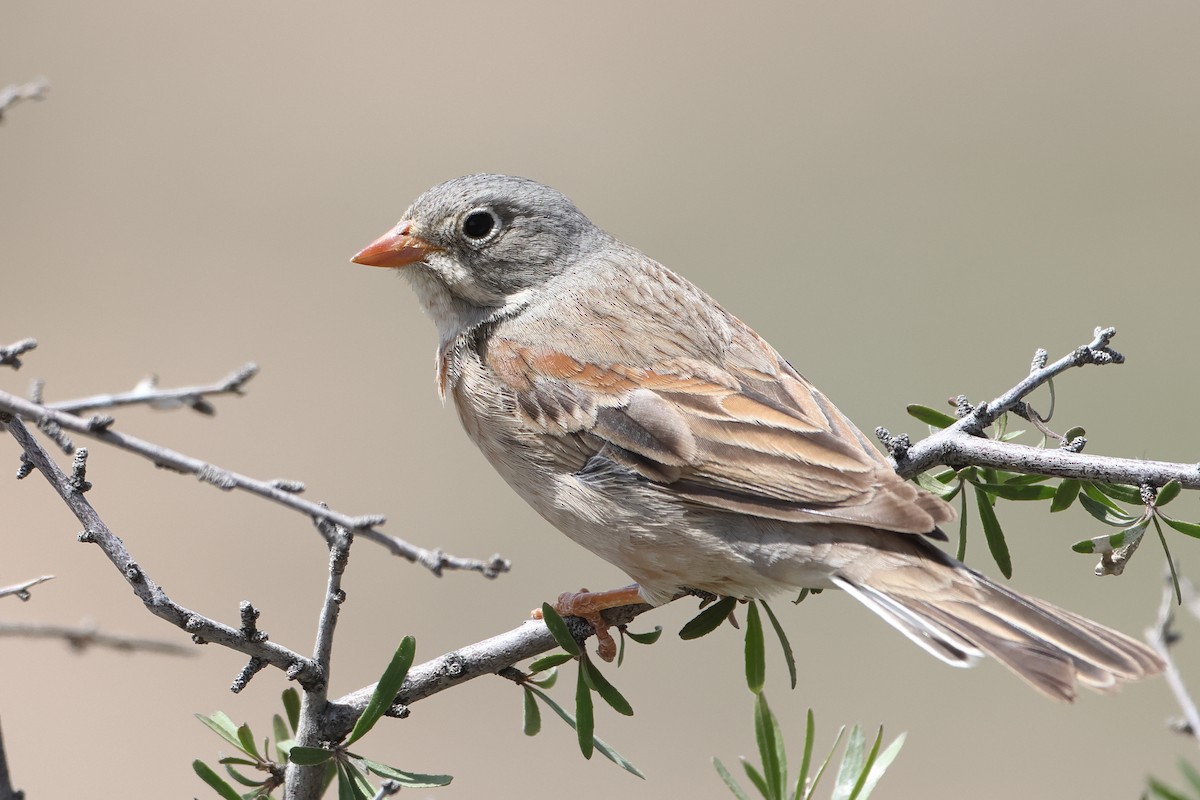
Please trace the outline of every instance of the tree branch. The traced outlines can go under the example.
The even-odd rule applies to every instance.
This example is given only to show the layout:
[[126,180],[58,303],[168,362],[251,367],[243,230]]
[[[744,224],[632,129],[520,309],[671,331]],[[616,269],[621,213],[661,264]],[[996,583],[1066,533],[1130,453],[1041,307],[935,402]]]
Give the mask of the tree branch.
[[40,100],[44,99],[49,86],[48,81],[44,78],[38,78],[25,84],[13,84],[0,88],[0,121],[3,121],[5,113],[19,102],[27,100]]
[[[1154,626],[1146,629],[1145,638],[1166,664],[1164,677],[1183,715],[1181,731],[1187,734],[1196,744],[1200,745],[1200,713],[1185,684],[1177,665],[1171,655],[1171,648],[1180,638],[1173,628],[1175,617],[1175,595],[1170,573],[1167,572],[1162,598]],[[1190,581],[1181,578],[1180,587],[1186,606],[1194,606],[1197,601],[1196,590]]]
[[42,404],[46,408],[78,415],[82,411],[140,404],[144,404],[156,409],[164,410],[189,407],[209,416],[216,412],[203,398],[228,394],[244,396],[244,385],[258,373],[258,366],[253,363],[249,363],[219,381],[211,384],[170,389],[158,389],[156,376],[151,376],[140,382],[129,393],[103,394],[72,400]]
[[29,600],[31,596],[29,589],[34,586],[53,579],[55,575],[45,575],[16,584],[5,587],[0,587],[0,597],[15,595],[23,601]]
[[888,448],[894,468],[902,477],[911,478],[936,465],[993,467],[1018,472],[1140,486],[1160,487],[1175,479],[1185,488],[1200,489],[1200,465],[1086,455],[1064,448],[1053,449],[1037,448],[984,438],[983,431],[1004,413],[1016,410],[1029,412],[1022,401],[1032,392],[1066,370],[1090,364],[1102,365],[1123,363],[1125,357],[1108,347],[1116,332],[1114,328],[1097,328],[1092,341],[1050,365],[1044,363],[1044,351],[1040,351],[1028,376],[993,401],[964,408],[965,413],[957,422],[912,445],[903,437],[893,437],[882,427],[875,431]]
[[26,338],[11,345],[0,347],[0,366],[10,366],[14,369],[19,369],[22,364],[19,356],[24,353],[37,347],[37,341],[31,338]]
[[393,554],[424,566],[439,577],[447,570],[475,571],[491,579],[510,569],[510,563],[497,554],[486,560],[455,557],[437,549],[422,548],[397,537],[384,534],[374,529],[385,521],[381,515],[351,516],[296,496],[304,488],[302,483],[281,480],[265,481],[257,480],[129,435],[110,430],[113,418],[105,416],[95,416],[89,419],[34,403],[0,390],[0,410],[32,422],[55,440],[64,451],[70,452],[73,445],[62,431],[73,431],[146,458],[157,466],[192,475],[223,490],[241,490],[303,513],[315,521],[325,520],[353,531],[358,535],[383,546]]
[[105,633],[90,625],[73,627],[49,624],[33,623],[0,622],[0,636],[59,639],[65,641],[73,650],[82,651],[93,646],[113,649],[128,652],[144,652],[183,656],[191,656],[195,654],[195,650],[173,643],[160,640]]

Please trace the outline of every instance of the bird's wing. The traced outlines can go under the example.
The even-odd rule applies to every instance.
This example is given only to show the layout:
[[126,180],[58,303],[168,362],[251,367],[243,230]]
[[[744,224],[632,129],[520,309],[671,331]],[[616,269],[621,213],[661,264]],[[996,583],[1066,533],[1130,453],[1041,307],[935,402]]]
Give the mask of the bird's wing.
[[721,366],[690,356],[664,357],[647,366],[603,363],[498,334],[490,337],[483,360],[513,394],[517,409],[527,424],[548,435],[582,437],[591,443],[597,455],[614,461],[694,503],[733,512],[791,521],[851,522],[891,531],[940,535],[935,526],[954,517],[949,505],[901,480],[853,424],[753,331],[730,316],[732,334]]

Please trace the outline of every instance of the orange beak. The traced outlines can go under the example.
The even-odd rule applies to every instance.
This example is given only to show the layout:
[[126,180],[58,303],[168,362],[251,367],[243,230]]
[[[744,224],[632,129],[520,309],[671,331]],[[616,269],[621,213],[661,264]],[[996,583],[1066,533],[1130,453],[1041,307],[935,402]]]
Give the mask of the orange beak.
[[410,221],[403,221],[392,230],[377,239],[355,255],[350,261],[374,267],[401,268],[424,259],[426,255],[438,249],[410,233],[412,225]]

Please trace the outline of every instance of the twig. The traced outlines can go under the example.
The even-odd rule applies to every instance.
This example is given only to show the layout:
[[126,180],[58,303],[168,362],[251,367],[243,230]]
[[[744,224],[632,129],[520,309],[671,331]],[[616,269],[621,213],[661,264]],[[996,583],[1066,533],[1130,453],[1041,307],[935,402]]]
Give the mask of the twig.
[[[330,546],[329,576],[314,647],[313,659],[325,676],[325,680],[306,690],[301,702],[300,716],[295,737],[296,744],[312,747],[320,746],[323,732],[323,721],[328,705],[328,687],[334,634],[341,604],[346,597],[341,585],[354,535],[345,529],[325,523],[320,526]],[[323,765],[304,766],[289,763],[286,774],[285,795],[289,797],[319,797],[324,772]]]
[[41,583],[45,582],[54,578],[54,575],[45,575],[43,576],[5,587],[0,587],[0,597],[11,595],[16,595],[21,600],[26,601],[30,599],[31,595],[29,589]]
[[37,347],[37,341],[31,338],[26,338],[8,346],[0,347],[0,366],[10,366],[14,369],[18,369],[22,366],[22,362],[19,356],[24,353]]
[[245,491],[305,514],[315,521],[325,520],[353,531],[357,535],[381,545],[394,554],[425,567],[440,577],[445,570],[476,571],[491,579],[510,568],[509,562],[496,554],[486,560],[455,557],[438,550],[422,548],[397,537],[387,535],[373,529],[385,521],[381,515],[351,516],[296,496],[296,489],[303,485],[284,481],[259,481],[129,435],[110,430],[111,417],[94,417],[90,420],[30,402],[0,390],[0,410],[31,421],[65,448],[71,444],[60,431],[76,432],[146,458],[156,465],[196,477],[221,489]]
[[43,100],[49,86],[48,81],[44,78],[38,78],[27,83],[10,85],[0,88],[0,121],[3,121],[5,112],[22,100]]
[[6,752],[4,748],[3,738],[0,734],[0,800],[24,800],[24,792],[20,790],[14,790],[12,786],[7,763]]
[[93,626],[83,626],[73,627],[49,624],[8,622],[0,622],[0,636],[58,639],[65,641],[74,650],[83,651],[92,646],[107,648],[128,652],[144,652],[184,656],[191,656],[195,654],[194,649],[177,644],[160,640],[134,637],[117,634],[104,633]]
[[141,404],[160,410],[180,408],[186,406],[208,415],[214,413],[212,406],[204,401],[206,397],[229,394],[243,396],[245,384],[258,373],[258,365],[249,363],[219,381],[205,385],[167,389],[158,389],[156,375],[142,381],[132,390],[126,393],[102,394],[72,400],[43,404],[46,408],[76,414],[86,410]]
[[[1161,656],[1166,665],[1164,676],[1185,718],[1182,732],[1186,733],[1200,746],[1200,712],[1189,693],[1176,664],[1171,656],[1170,648],[1179,638],[1172,627],[1175,619],[1175,593],[1169,572],[1166,579],[1162,598],[1154,626],[1146,629],[1145,638],[1156,652]],[[1196,594],[1191,582],[1185,579],[1180,581],[1181,590],[1185,596],[1185,602],[1192,602]]]
[[114,535],[85,497],[75,487],[18,417],[0,413],[0,421],[23,449],[28,459],[48,481],[84,527],[79,541],[97,543],[151,613],[190,633],[197,643],[213,642],[261,660],[286,671],[289,678],[298,680],[306,688],[322,678],[314,662],[286,648],[269,641],[246,637],[238,630],[205,617],[174,602],[133,558],[120,539]]
[[958,422],[910,446],[904,437],[895,437],[884,429],[877,429],[877,434],[889,448],[896,471],[905,478],[910,478],[936,465],[993,467],[1018,472],[1140,486],[1160,487],[1175,479],[1185,488],[1200,489],[1200,465],[1084,455],[1069,448],[1043,449],[983,438],[982,432],[1004,413],[1018,407],[1026,396],[1066,370],[1089,364],[1116,364],[1125,361],[1122,355],[1108,347],[1116,332],[1114,328],[1096,328],[1092,341],[1050,365],[1037,357],[1029,376],[992,401],[971,407],[964,404],[964,414]]
[[[394,702],[408,707],[418,701],[477,677],[496,673],[519,662],[556,648],[557,642],[541,620],[529,620],[513,630],[451,652],[411,668]],[[323,738],[332,741],[340,740],[349,732],[375,689],[373,683],[330,703],[324,724]],[[610,626],[624,625],[653,608],[645,603],[608,609],[601,614]],[[577,617],[565,618],[580,641],[592,632],[591,626]]]

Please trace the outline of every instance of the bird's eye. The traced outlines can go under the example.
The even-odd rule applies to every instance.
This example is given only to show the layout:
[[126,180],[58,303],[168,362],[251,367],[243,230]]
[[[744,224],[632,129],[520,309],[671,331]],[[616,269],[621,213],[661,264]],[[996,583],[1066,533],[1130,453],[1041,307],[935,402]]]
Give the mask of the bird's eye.
[[499,221],[491,210],[479,209],[468,213],[463,220],[462,225],[463,234],[469,239],[477,241],[485,239],[499,227]]

